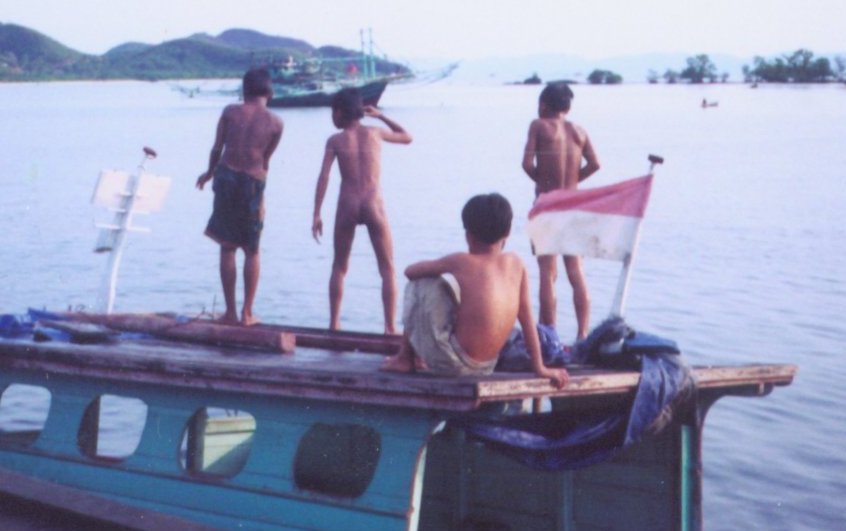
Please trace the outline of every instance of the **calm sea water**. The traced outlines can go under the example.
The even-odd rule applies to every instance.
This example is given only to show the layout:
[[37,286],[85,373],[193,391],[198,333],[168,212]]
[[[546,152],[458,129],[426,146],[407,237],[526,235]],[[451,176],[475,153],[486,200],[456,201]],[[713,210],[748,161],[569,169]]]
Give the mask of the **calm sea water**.
[[[846,338],[842,317],[846,310],[846,229],[839,223],[846,208],[846,149],[846,91],[845,87],[633,86],[611,87],[576,86],[571,118],[588,129],[604,167],[584,185],[605,184],[646,172],[648,153],[664,155],[643,229],[627,309],[627,319],[634,328],[676,339],[691,364],[795,363],[801,366],[796,383],[763,399],[723,398],[709,412],[705,433],[705,521],[707,529],[843,529],[846,486],[846,366],[841,357]],[[225,98],[186,98],[166,83],[98,83],[0,84],[0,313],[19,313],[32,306],[53,309],[94,305],[106,257],[92,253],[97,233],[92,223],[109,218],[89,204],[98,173],[103,168],[135,169],[145,144],[160,152],[147,169],[174,179],[164,211],[135,219],[153,233],[130,235],[118,286],[116,311],[175,311],[191,314],[221,309],[216,246],[202,235],[213,194],[194,190],[195,179],[205,168],[214,128]],[[415,135],[412,145],[383,148],[383,187],[395,239],[397,267],[463,248],[459,211],[468,196],[498,190],[510,199],[518,215],[509,247],[524,256],[536,286],[535,270],[523,228],[533,189],[519,167],[526,130],[536,111],[537,87],[440,83],[426,86],[389,86],[382,109]],[[257,315],[265,321],[323,326],[328,322],[327,282],[331,263],[331,241],[315,244],[310,233],[314,188],[325,140],[333,130],[327,109],[280,111],[287,127],[270,171]],[[345,328],[381,331],[378,273],[365,231],[357,233],[342,313]],[[590,261],[585,265],[593,301],[592,320],[597,324],[608,312],[619,267]],[[566,286],[560,285],[559,330],[564,339],[576,334]],[[332,221],[338,180],[335,174],[324,207],[324,219]],[[720,102],[717,108],[700,109],[701,98]],[[206,88],[217,88],[223,82],[204,82]]]

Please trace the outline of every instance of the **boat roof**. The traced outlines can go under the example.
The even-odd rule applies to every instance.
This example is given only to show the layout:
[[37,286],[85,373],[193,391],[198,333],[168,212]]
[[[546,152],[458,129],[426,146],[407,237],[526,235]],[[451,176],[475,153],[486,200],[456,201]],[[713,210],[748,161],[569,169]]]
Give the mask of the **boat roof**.
[[[96,340],[97,330],[86,329],[76,340],[83,342],[39,341],[32,337],[0,340],[0,368],[32,370],[103,379],[276,396],[452,411],[471,411],[489,403],[548,397],[580,397],[602,395],[624,395],[636,391],[640,372],[603,369],[590,366],[568,366],[571,379],[563,389],[557,389],[547,380],[531,373],[497,372],[489,376],[440,377],[427,374],[390,373],[379,370],[385,355],[397,350],[400,337],[354,332],[335,332],[311,328],[261,325],[257,327],[224,327],[241,329],[233,345],[223,345],[226,335],[217,330],[210,340],[163,334],[128,334]],[[739,366],[693,367],[692,372],[699,388],[721,390],[723,394],[767,394],[773,385],[790,385],[797,370],[796,365],[756,364]],[[244,333],[260,336],[259,346],[251,345],[243,337]],[[87,316],[87,323],[99,326],[106,320]],[[168,316],[171,327],[167,330],[186,329]],[[266,340],[268,336],[280,339],[275,346]],[[198,325],[209,327],[209,321]]]

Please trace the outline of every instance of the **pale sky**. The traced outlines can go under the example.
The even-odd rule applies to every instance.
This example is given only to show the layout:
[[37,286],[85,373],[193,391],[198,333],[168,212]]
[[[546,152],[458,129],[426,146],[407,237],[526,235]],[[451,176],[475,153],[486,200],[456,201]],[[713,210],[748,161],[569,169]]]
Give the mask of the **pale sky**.
[[230,28],[246,28],[272,35],[299,38],[317,46],[333,44],[355,49],[360,48],[360,30],[370,28],[379,51],[397,60],[428,58],[459,60],[547,53],[572,55],[593,59],[657,52],[727,54],[750,59],[755,55],[769,57],[807,47],[818,55],[846,53],[846,0],[370,0],[0,0],[0,22],[27,26],[83,53],[100,54],[119,44],[132,41],[153,44],[202,32],[216,35]]

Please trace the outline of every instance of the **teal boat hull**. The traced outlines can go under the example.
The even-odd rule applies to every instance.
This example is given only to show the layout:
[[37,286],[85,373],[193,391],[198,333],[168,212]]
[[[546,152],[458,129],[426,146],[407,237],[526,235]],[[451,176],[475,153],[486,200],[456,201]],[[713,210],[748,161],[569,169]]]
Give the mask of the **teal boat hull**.
[[[398,375],[379,372],[382,354],[396,347],[396,338],[326,334],[332,345],[366,345],[372,352],[339,351],[319,346],[308,329],[293,329],[303,340],[292,354],[194,345],[165,340],[128,340],[113,344],[84,345],[0,339],[0,393],[17,386],[43,390],[50,397],[45,422],[35,430],[0,433],[0,468],[132,506],[222,529],[428,530],[465,529],[569,530],[601,528],[702,530],[701,438],[705,414],[712,403],[724,395],[763,395],[792,381],[796,367],[777,365],[694,369],[700,387],[694,404],[659,433],[647,436],[613,459],[583,469],[554,472],[536,470],[498,453],[495,449],[470,437],[452,420],[499,415],[506,404],[525,406],[514,415],[545,415],[529,405],[547,400],[552,412],[578,413],[599,408],[619,408],[630,402],[638,382],[638,373],[573,368],[570,384],[560,391],[530,374],[502,374],[481,378],[438,378],[422,375]],[[111,430],[135,418],[141,424],[137,445],[125,455],[101,455],[97,437],[104,437],[104,417],[97,415],[104,397],[122,397],[144,405],[143,415],[119,415]],[[197,415],[210,409],[238,413],[222,423]],[[13,405],[0,398],[0,413]]]

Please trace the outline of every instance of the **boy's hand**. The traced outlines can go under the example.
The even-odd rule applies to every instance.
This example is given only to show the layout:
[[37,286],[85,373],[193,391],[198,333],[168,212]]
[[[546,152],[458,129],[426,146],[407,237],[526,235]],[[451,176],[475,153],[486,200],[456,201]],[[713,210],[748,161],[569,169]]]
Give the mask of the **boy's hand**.
[[313,237],[317,243],[320,243],[320,238],[323,232],[323,225],[321,217],[319,215],[315,215],[313,219],[312,232]]
[[198,177],[198,178],[196,182],[196,188],[200,190],[203,190],[204,186],[211,178],[211,174],[207,172],[202,174]]
[[562,388],[566,385],[569,380],[569,376],[568,372],[564,369],[557,369],[545,368],[539,376],[544,377],[550,379],[552,384],[558,389]]
[[377,108],[371,105],[368,105],[363,108],[364,115],[369,117],[376,118],[382,118],[382,113]]

